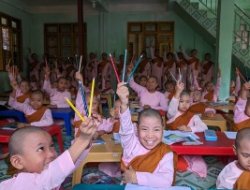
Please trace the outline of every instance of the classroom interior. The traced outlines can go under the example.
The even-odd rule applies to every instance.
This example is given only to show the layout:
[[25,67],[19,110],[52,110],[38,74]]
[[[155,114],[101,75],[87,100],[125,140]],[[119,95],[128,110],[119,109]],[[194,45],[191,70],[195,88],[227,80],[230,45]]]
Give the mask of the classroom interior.
[[[10,60],[19,67],[24,77],[29,75],[29,67],[27,59],[31,52],[38,55],[39,60],[43,60],[43,54],[47,53],[48,61],[54,62],[55,57],[66,59],[72,57],[83,55],[83,66],[87,61],[89,52],[94,52],[100,61],[102,52],[111,53],[117,59],[127,49],[129,54],[139,58],[141,50],[149,52],[151,47],[159,50],[161,56],[167,51],[178,51],[180,47],[188,52],[194,48],[198,50],[198,59],[203,60],[205,53],[209,52],[215,65],[214,73],[221,69],[221,86],[218,99],[225,102],[230,96],[230,82],[235,79],[235,67],[240,70],[246,81],[249,81],[250,47],[250,1],[246,0],[34,0],[1,0],[0,5],[0,42],[1,46],[0,53],[0,100],[6,100],[9,96],[11,89],[7,73],[4,69]],[[225,164],[225,160],[206,154],[205,160],[208,165],[208,174],[206,178],[201,178],[189,172],[177,173],[176,184],[190,187],[194,189],[209,189],[216,188],[215,183],[216,178]],[[68,178],[64,184],[65,190],[72,189],[72,184],[87,181],[89,184],[98,172],[96,183],[120,184],[119,178],[109,178],[90,164],[85,171],[76,173]],[[233,122],[232,105],[218,108],[223,114],[218,116],[212,121],[207,118],[203,118],[206,124],[224,131],[230,130]],[[62,125],[68,126],[62,128],[62,142],[55,132],[56,141],[61,142],[65,149],[70,146],[72,138],[70,120],[73,112],[67,113],[62,116],[58,113],[54,112],[55,119],[62,119]],[[0,182],[12,176],[8,173],[8,163],[4,160],[0,160]],[[108,112],[112,100],[108,97],[106,103],[101,107],[104,113]],[[114,146],[114,150],[120,155],[120,149]],[[113,80],[111,85],[115,88],[116,84]],[[225,149],[230,156],[231,150]],[[104,158],[108,160],[112,153]],[[119,157],[112,160],[118,162]],[[58,150],[61,150],[60,143]],[[99,162],[98,158],[95,162]]]

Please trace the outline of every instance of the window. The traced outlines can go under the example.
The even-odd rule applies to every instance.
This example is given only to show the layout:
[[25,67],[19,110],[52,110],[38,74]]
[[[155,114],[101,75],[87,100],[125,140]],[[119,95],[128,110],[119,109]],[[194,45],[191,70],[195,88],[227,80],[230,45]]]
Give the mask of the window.
[[2,13],[0,13],[0,43],[1,47],[0,52],[0,70],[4,70],[6,64],[11,63],[17,65],[21,69],[22,63],[21,40],[21,21],[17,19]]
[[[48,55],[49,59],[52,59],[56,57],[63,57],[61,58],[74,57],[76,53],[77,55],[78,49],[78,31],[77,24],[75,23],[62,23],[58,24],[45,24],[44,26],[45,46],[44,45],[45,51]],[[86,56],[86,24],[84,24],[84,50]]]
[[147,54],[150,55],[150,48],[152,47],[156,48],[160,50],[160,55],[163,56],[164,52],[173,51],[174,47],[173,48],[174,40],[174,22],[129,22],[128,25],[128,49],[130,54],[138,56],[142,51],[142,50],[146,50]]

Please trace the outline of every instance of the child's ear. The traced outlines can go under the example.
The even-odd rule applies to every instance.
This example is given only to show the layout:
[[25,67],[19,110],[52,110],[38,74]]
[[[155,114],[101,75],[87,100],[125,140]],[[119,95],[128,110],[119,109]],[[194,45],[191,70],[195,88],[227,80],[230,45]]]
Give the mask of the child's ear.
[[237,155],[237,152],[236,147],[237,146],[233,145],[233,150],[235,155]]
[[22,160],[22,156],[17,154],[18,155],[14,155],[10,157],[10,161],[13,167],[14,167],[19,170],[22,170],[24,168]]

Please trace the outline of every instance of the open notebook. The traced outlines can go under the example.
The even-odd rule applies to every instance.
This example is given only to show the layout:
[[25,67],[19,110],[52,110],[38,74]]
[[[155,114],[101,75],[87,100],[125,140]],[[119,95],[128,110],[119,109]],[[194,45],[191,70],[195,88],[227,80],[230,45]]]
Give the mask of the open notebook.
[[169,145],[179,142],[183,142],[183,144],[188,145],[196,145],[201,144],[203,143],[199,141],[199,137],[193,133],[191,132],[185,132],[172,130],[170,131],[164,130],[163,138],[163,142]]
[[1,128],[1,129],[8,130],[16,130],[17,128],[17,123],[15,122],[11,123],[10,123],[2,127]]

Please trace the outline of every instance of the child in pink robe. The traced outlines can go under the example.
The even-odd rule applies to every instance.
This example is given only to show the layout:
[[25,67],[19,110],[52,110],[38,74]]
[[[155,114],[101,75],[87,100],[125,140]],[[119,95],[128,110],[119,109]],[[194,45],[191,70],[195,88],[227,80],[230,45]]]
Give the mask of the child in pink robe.
[[[106,133],[110,133],[112,131],[114,122],[113,118],[107,118],[109,119],[102,118],[102,117],[99,112],[99,107],[100,107],[98,98],[95,94],[93,98],[92,113],[93,113],[99,116],[101,121],[99,125],[96,133],[94,136],[96,138],[101,135]],[[76,101],[76,107],[81,113],[84,117],[87,117],[85,110],[81,92],[79,89],[77,94]],[[77,134],[78,128],[77,128],[81,122],[81,121],[78,115],[76,113],[75,115],[74,122],[75,128],[75,135]],[[88,95],[85,91],[85,96],[88,109],[89,109],[90,96],[89,92]],[[82,75],[79,73],[81,72],[76,72],[76,80],[81,81],[83,80]],[[85,90],[85,87],[84,88]],[[89,113],[89,110],[88,111]]]
[[221,74],[220,69],[218,72],[216,85],[215,87],[213,83],[212,82],[212,81],[206,83],[205,85],[205,89],[202,96],[202,101],[204,102],[208,101],[217,102],[219,94],[219,92],[221,84]]
[[[188,110],[191,104],[191,100],[190,96],[187,92],[183,92],[184,88],[184,83],[180,82],[177,82],[175,95],[174,96],[171,100],[169,104],[169,109],[167,114],[168,118],[167,124],[171,125],[178,117],[180,117],[185,114]],[[186,161],[188,165],[188,170],[189,170],[197,174],[201,177],[206,177],[207,173],[207,166],[205,162],[202,157],[198,156],[183,156],[184,160],[186,160]],[[187,125],[175,126],[178,130],[182,131],[197,132],[202,132],[208,129],[206,124],[201,120],[199,116],[194,114],[189,121]]]
[[242,87],[240,95],[237,102],[236,103],[234,109],[234,130],[238,130],[241,128],[246,127],[250,127],[249,125],[250,123],[250,102],[248,97],[249,95],[250,83],[248,82],[246,82]]
[[45,131],[39,128],[31,127],[22,128],[14,132],[11,137],[9,143],[10,161],[13,167],[20,172],[11,178],[0,183],[0,190],[40,190],[44,189],[51,190],[59,190],[61,185],[67,176],[69,176],[80,164],[86,157],[89,150],[91,139],[96,130],[96,125],[98,121],[91,119],[87,119],[85,123],[80,128],[80,135],[74,141],[68,150],[67,149],[64,153],[57,157],[51,136]]
[[15,92],[12,93],[12,104],[14,109],[21,111],[25,114],[25,116],[29,123],[28,124],[24,123],[19,123],[19,127],[31,126],[35,126],[40,127],[49,126],[53,124],[53,120],[51,110],[46,108],[43,114],[44,115],[41,115],[39,120],[36,120],[32,119],[30,123],[29,121],[29,117],[41,109],[46,107],[43,107],[43,103],[44,97],[42,92],[38,90],[32,92],[31,95],[29,103],[20,103],[16,101]]
[[55,108],[69,108],[69,106],[66,101],[65,98],[71,99],[71,95],[69,91],[65,88],[67,88],[67,82],[66,78],[62,77],[61,76],[58,80],[57,88],[52,88],[51,85],[49,78],[50,72],[49,67],[46,67],[45,69],[46,75],[45,73],[45,78],[43,86],[43,88],[45,91],[45,92],[49,94],[50,98],[50,107]]
[[167,111],[168,105],[167,106],[167,101],[163,93],[160,92],[156,90],[157,86],[158,86],[157,79],[156,77],[152,76],[147,80],[146,88],[136,83],[133,78],[129,81],[129,86],[136,92],[139,97],[140,101],[140,105],[142,108],[146,108],[150,107],[154,109],[159,110]]
[[[246,128],[239,130],[236,136],[234,151],[238,159],[234,161],[225,166],[218,176],[216,183],[216,188],[219,189],[246,189],[250,189],[249,176],[250,169],[249,164],[249,157],[250,153],[249,149],[250,145],[250,128]],[[246,174],[248,174],[245,178],[241,178]],[[243,181],[244,186],[241,186]]]
[[206,82],[208,82],[213,81],[214,71],[214,64],[211,60],[211,55],[210,53],[206,53],[204,57],[205,59],[202,64],[202,76],[206,84]]
[[[129,92],[127,87],[126,87],[123,82],[118,84],[117,93],[121,101],[120,116],[120,121],[121,125],[119,133],[121,138],[121,142],[123,149],[122,163],[125,168],[123,175],[123,182],[127,183],[131,183],[153,187],[170,187],[174,182],[174,155],[171,149],[163,152],[160,158],[158,158],[153,171],[149,172],[143,167],[148,167],[144,164],[141,171],[136,171],[133,167],[133,160],[134,160],[155,150],[161,146],[165,146],[166,148],[169,146],[162,144],[163,126],[162,119],[158,111],[151,109],[147,109],[142,112],[139,117],[138,124],[138,135],[136,132],[133,124],[131,120],[131,115],[128,106],[128,101]],[[144,161],[142,161],[141,166],[143,165]],[[154,153],[158,154],[157,152]]]

